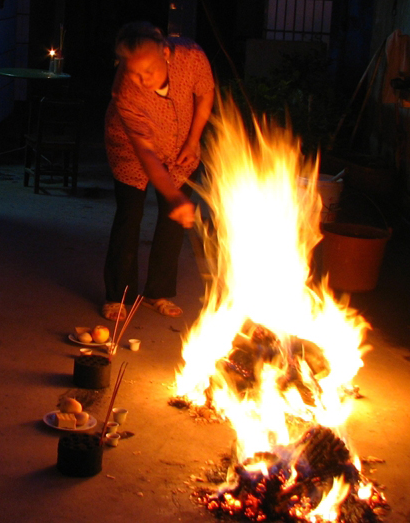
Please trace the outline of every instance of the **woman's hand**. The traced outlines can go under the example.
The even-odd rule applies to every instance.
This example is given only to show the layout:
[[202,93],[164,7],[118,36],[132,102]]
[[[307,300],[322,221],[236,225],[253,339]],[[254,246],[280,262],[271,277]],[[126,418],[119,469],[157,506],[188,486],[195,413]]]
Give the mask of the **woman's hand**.
[[174,220],[181,224],[185,228],[192,228],[195,218],[194,216],[195,208],[193,204],[182,192],[178,202],[171,207],[173,207],[170,213],[169,212],[169,217]]
[[198,156],[196,151],[197,149],[196,147],[187,142],[185,142],[178,155],[176,162],[177,165],[185,165],[194,163],[197,160]]

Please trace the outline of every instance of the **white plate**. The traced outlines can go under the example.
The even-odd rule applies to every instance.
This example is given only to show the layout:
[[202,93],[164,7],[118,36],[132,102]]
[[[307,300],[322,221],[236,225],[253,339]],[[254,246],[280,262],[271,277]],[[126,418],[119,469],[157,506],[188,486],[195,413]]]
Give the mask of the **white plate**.
[[43,420],[47,425],[58,430],[69,431],[84,431],[88,430],[92,428],[96,425],[97,421],[93,416],[89,415],[89,419],[87,423],[78,427],[74,429],[69,429],[56,426],[55,421],[55,414],[60,410],[56,410],[48,413],[44,415]]
[[98,343],[92,342],[88,343],[86,342],[82,342],[76,338],[77,337],[73,334],[69,334],[68,336],[69,340],[77,344],[87,347],[91,347],[104,346],[111,341],[111,338],[109,338],[106,342],[102,343]]

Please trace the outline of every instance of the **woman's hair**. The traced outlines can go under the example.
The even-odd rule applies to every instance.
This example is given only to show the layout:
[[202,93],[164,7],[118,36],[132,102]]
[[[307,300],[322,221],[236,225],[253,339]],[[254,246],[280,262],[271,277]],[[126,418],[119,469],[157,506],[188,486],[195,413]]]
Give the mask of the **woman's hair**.
[[121,28],[117,36],[115,48],[117,56],[123,57],[141,47],[146,43],[153,42],[160,46],[170,46],[166,38],[160,29],[156,27],[149,22],[138,22],[134,22],[128,23]]

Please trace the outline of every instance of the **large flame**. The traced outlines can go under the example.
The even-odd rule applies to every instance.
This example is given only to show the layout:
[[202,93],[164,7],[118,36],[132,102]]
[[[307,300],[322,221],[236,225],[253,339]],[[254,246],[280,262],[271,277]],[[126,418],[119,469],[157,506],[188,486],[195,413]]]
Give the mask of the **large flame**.
[[[212,403],[219,413],[229,419],[237,433],[239,459],[243,461],[257,452],[271,451],[273,446],[288,444],[299,434],[290,435],[288,423],[289,415],[330,427],[338,427],[348,417],[350,406],[341,393],[362,366],[363,340],[369,324],[345,303],[337,302],[324,281],[314,285],[310,269],[313,249],[321,239],[320,226],[321,199],[316,189],[319,164],[303,159],[299,143],[290,130],[280,128],[266,121],[258,125],[255,121],[253,137],[250,138],[239,112],[231,101],[220,105],[218,114],[213,123],[213,133],[208,138],[205,162],[207,173],[202,187],[197,189],[209,206],[211,221],[199,219],[197,223],[204,241],[204,250],[210,273],[202,312],[184,341],[183,354],[184,366],[176,376],[176,394],[200,405],[205,403],[211,389]],[[249,341],[249,334],[244,325],[261,325],[277,337],[281,363],[262,358],[252,389],[240,394],[220,368],[219,362],[227,358],[236,340]],[[296,366],[314,400],[307,405],[296,387],[277,387],[292,365]],[[303,352],[310,342],[322,352],[327,363],[327,372],[316,376],[303,357]],[[291,354],[295,339],[302,340],[302,357]],[[308,184],[298,182],[302,177]]]

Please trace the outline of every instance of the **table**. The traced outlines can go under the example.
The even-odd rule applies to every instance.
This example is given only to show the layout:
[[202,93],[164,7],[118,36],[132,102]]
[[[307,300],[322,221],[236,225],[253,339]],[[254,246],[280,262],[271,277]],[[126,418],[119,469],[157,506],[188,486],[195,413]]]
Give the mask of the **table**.
[[[36,107],[42,96],[56,96],[55,88],[59,88],[66,83],[62,81],[67,81],[71,78],[71,74],[63,73],[57,74],[47,70],[32,68],[8,67],[0,68],[0,76],[7,77],[18,80],[25,80],[29,81],[27,99],[28,97],[28,120],[20,127],[25,130],[22,131],[20,141],[23,142],[22,138],[25,132],[31,129],[33,124],[33,116],[36,112]],[[35,83],[38,89],[34,88]]]
[[71,78],[71,75],[64,73],[57,74],[47,70],[32,68],[8,67],[4,68],[0,68],[0,76],[3,76],[18,80],[29,80],[29,91],[28,98],[32,98],[34,90],[33,85],[35,84],[40,86],[40,95],[47,95],[54,92],[49,87],[60,85]]
[[45,70],[38,69],[32,68],[24,68],[10,67],[8,68],[0,68],[0,75],[9,77],[17,79],[38,80],[66,80],[72,77],[68,73],[63,73],[58,74]]
[[50,95],[54,95],[53,90],[56,86],[61,85],[62,81],[71,79],[71,75],[64,73],[57,74],[51,71],[33,68],[5,67],[7,68],[0,68],[0,76],[3,76],[18,80],[29,80],[29,88],[28,99],[33,98],[34,90],[35,92],[34,85],[40,86],[39,96]]

